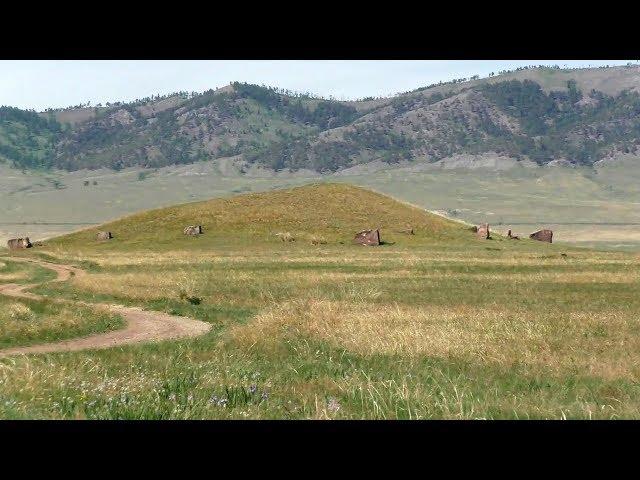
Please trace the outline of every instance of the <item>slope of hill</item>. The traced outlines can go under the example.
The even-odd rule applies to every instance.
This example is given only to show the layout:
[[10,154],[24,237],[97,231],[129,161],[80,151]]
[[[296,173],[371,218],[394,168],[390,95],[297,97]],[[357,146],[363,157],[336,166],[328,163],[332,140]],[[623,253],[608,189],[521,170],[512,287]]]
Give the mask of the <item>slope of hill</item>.
[[[160,329],[177,315],[212,325],[203,336],[36,357],[21,354],[2,361],[0,418],[111,419],[481,419],[615,419],[640,417],[638,312],[640,308],[640,255],[592,251],[525,239],[481,241],[463,227],[366,190],[340,185],[313,186],[179,206],[135,215],[107,225],[117,239],[99,244],[87,231],[48,242],[42,247],[0,256],[0,289],[16,292],[7,282],[41,283],[15,257],[30,259],[46,256],[60,271],[77,273],[65,281],[44,283],[32,290],[41,300],[12,299],[0,306],[0,343],[26,343],[15,331],[29,332],[30,341],[42,339],[44,326],[67,338],[72,327],[104,331],[114,326],[103,321],[102,305],[124,305]],[[382,225],[384,238],[396,244],[369,248],[350,244],[353,233],[364,225]],[[329,244],[311,245],[301,237],[293,243],[281,243],[271,234],[284,228],[298,234],[317,232],[331,237]],[[392,238],[393,226],[415,221],[417,235]],[[204,222],[206,233],[201,237],[184,238],[183,225]],[[86,338],[73,341],[73,347],[106,345]],[[135,339],[128,330],[113,333],[119,341]],[[90,308],[96,313],[80,322],[78,316]]]
[[637,152],[640,134],[640,66],[565,70],[557,68],[537,68],[508,72],[482,79],[465,79],[434,85],[388,98],[346,102],[322,99],[281,90],[236,82],[227,87],[198,94],[181,93],[144,99],[132,103],[51,111],[39,115],[14,109],[4,109],[0,116],[0,155],[22,168],[55,167],[69,170],[107,168],[119,169],[132,166],[153,167],[197,162],[201,160],[232,157],[248,165],[256,164],[279,170],[312,169],[319,172],[332,172],[375,161],[390,164],[421,161],[434,162],[454,154],[480,154],[490,152],[544,164],[555,161],[589,165],[605,158]]
[[45,118],[33,112],[2,106],[0,110],[0,158],[10,159],[15,165],[24,168],[32,168],[53,166],[53,158],[55,150],[55,145],[62,132],[62,127],[53,116]]
[[153,169],[128,168],[121,171],[101,170],[23,172],[0,165],[0,247],[7,239],[25,236],[41,240],[145,210],[245,193],[255,193],[319,182],[343,182],[375,190],[426,209],[444,212],[448,216],[472,223],[489,222],[494,229],[503,233],[509,228],[522,235],[546,227],[554,229],[554,240],[611,248],[637,249],[640,244],[639,180],[638,156],[623,156],[588,167],[538,166],[490,154],[454,156],[435,163],[392,166],[377,162],[350,168],[335,174],[323,175],[306,171],[277,173],[252,167],[243,174],[235,161],[219,160]]
[[[72,247],[93,246],[104,249],[127,247],[149,248],[199,246],[211,247],[218,244],[267,243],[281,242],[276,233],[290,232],[299,243],[308,244],[314,238],[333,243],[351,243],[355,233],[366,228],[381,228],[384,241],[393,242],[402,237],[404,243],[415,244],[442,239],[451,239],[464,230],[464,226],[378,193],[351,185],[324,183],[262,193],[240,195],[225,199],[218,199],[147,211],[52,240],[50,246]],[[205,234],[195,238],[185,236],[182,229],[189,225],[203,225]],[[96,231],[107,230],[113,232],[117,240],[103,243],[95,243]],[[415,236],[396,232],[409,226],[415,230]]]

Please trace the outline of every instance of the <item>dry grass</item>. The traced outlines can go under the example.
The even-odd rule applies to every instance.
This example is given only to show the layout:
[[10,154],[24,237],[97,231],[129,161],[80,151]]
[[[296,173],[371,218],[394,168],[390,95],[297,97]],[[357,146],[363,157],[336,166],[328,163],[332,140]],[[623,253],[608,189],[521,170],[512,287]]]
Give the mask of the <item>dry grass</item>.
[[[640,372],[640,357],[628,358],[627,349],[634,351],[640,347],[640,339],[636,334],[640,326],[640,319],[623,309],[595,313],[577,311],[556,315],[551,312],[533,312],[525,309],[511,310],[495,305],[473,307],[465,305],[407,307],[400,305],[374,306],[363,300],[352,302],[332,302],[324,300],[305,300],[278,305],[256,316],[251,324],[237,327],[230,332],[231,340],[245,347],[273,348],[279,346],[284,337],[311,336],[362,355],[383,354],[406,356],[433,356],[443,358],[463,358],[469,361],[496,364],[506,367],[513,364],[520,364],[533,373],[542,369],[559,374],[575,368],[583,374],[594,375],[609,379],[620,378],[635,379]],[[375,291],[370,291],[369,296],[375,296]]]
[[[422,232],[393,244],[368,249],[350,244],[350,225],[314,232],[311,220],[296,217],[300,212],[281,208],[293,193],[273,195],[262,228],[230,218],[248,198],[208,204],[222,208],[218,241],[213,234],[186,241],[180,231],[158,248],[133,231],[129,243],[83,244],[80,237],[52,243],[38,251],[88,266],[88,275],[40,288],[40,293],[91,301],[114,301],[209,320],[215,327],[208,336],[182,341],[0,362],[0,384],[12,407],[0,402],[0,414],[8,417],[111,418],[640,418],[640,294],[640,255],[582,250],[527,241],[476,241],[473,235],[450,240]],[[309,241],[281,242],[272,234],[281,231],[327,236],[329,245],[309,245]],[[137,216],[145,235],[162,235],[163,217]],[[202,223],[196,218],[184,223],[185,207],[163,210],[175,224]],[[254,385],[269,391],[267,401],[245,393]],[[250,233],[242,244],[234,241],[242,230]],[[255,204],[248,218],[254,218],[262,205]],[[350,206],[340,205],[342,215],[352,214]],[[13,308],[14,317],[30,313]],[[330,211],[320,218],[330,221]]]
[[15,273],[17,274],[0,274],[0,283],[8,283],[26,279],[28,277],[24,274],[20,273]]
[[[230,248],[219,254],[173,250],[164,255],[135,256],[116,252],[79,256],[82,260],[99,263],[100,267],[63,285],[49,285],[50,293],[90,298],[101,295],[151,308],[166,308],[218,322],[215,311],[228,308],[220,336],[159,347],[130,347],[124,352],[80,353],[48,363],[15,363],[15,369],[3,372],[7,381],[26,396],[41,396],[43,409],[60,404],[44,416],[71,418],[563,418],[599,418],[636,417],[640,412],[633,390],[640,375],[638,308],[638,258],[632,255],[572,251],[563,259],[557,246],[522,251],[446,248],[376,250],[349,246],[339,251],[311,246],[283,251],[278,243],[271,251],[258,248],[252,256]],[[227,388],[248,388],[259,373],[271,392],[269,402],[222,409],[208,399]],[[164,387],[192,371],[197,372],[193,385]],[[186,389],[183,397],[162,397],[163,388]],[[59,387],[61,366],[75,373]],[[13,411],[29,412],[33,406],[21,399]],[[189,305],[180,296],[203,299],[198,306]],[[77,402],[63,408],[62,395]],[[248,319],[243,308],[257,312]]]
[[[326,183],[256,194],[244,194],[229,198],[192,203],[139,213],[95,228],[91,228],[49,241],[50,247],[88,251],[95,250],[95,235],[98,229],[115,232],[116,240],[101,247],[105,252],[123,248],[136,249],[151,243],[156,251],[173,249],[178,245],[191,249],[215,248],[216,244],[233,242],[237,244],[275,243],[280,241],[276,233],[287,232],[294,236],[302,232],[306,240],[318,235],[333,243],[351,240],[355,232],[374,226],[384,228],[391,241],[398,226],[413,225],[419,233],[410,240],[416,244],[438,238],[450,238],[463,229],[460,225],[372,191],[344,184]],[[192,224],[204,225],[205,234],[196,238],[183,238],[183,226]]]
[[25,345],[75,337],[121,327],[123,323],[122,319],[117,316],[104,311],[80,307],[72,304],[52,303],[44,301],[19,301],[0,296],[0,348],[12,346]]

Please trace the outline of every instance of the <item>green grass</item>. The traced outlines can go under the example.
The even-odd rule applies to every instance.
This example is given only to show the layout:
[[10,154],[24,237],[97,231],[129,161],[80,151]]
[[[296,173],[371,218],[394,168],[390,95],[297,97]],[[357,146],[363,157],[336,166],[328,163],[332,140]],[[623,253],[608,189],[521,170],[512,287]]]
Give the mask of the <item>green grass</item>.
[[7,283],[23,284],[32,283],[40,283],[55,279],[56,274],[50,270],[34,264],[12,261],[6,257],[0,257],[0,284]]
[[4,348],[39,344],[74,338],[121,328],[125,325],[122,318],[116,315],[83,307],[79,307],[70,303],[56,303],[48,301],[39,301],[22,299],[18,300],[0,296],[0,349]]
[[[156,250],[170,248],[210,249],[219,246],[244,244],[251,248],[256,244],[276,244],[281,242],[275,233],[288,231],[296,238],[297,244],[310,242],[313,237],[320,237],[332,243],[351,242],[355,233],[368,228],[383,228],[385,241],[392,243],[401,240],[407,244],[416,245],[435,240],[455,239],[465,228],[416,207],[411,207],[371,191],[343,184],[313,184],[308,186],[257,194],[246,194],[224,199],[217,199],[144,212],[77,233],[60,237],[50,242],[50,248],[112,252],[130,248]],[[183,235],[183,228],[189,225],[203,225],[206,234],[194,238]],[[111,231],[117,240],[95,245],[95,234],[101,230]],[[409,225],[415,229],[417,235],[409,236],[396,233]]]
[[[409,168],[394,168],[376,172],[366,172],[345,176],[299,176],[283,173],[276,176],[254,177],[242,176],[219,166],[216,162],[205,162],[193,165],[162,168],[142,182],[138,181],[139,169],[130,169],[120,172],[82,172],[49,174],[67,187],[58,191],[39,174],[24,175],[18,171],[0,166],[0,201],[7,206],[2,221],[12,224],[0,224],[0,241],[28,235],[34,240],[65,233],[141,210],[216,197],[227,197],[236,193],[253,193],[321,181],[344,182],[360,185],[431,210],[455,211],[459,219],[474,223],[487,221],[495,228],[505,232],[510,228],[523,236],[545,226],[554,229],[554,240],[605,248],[638,249],[640,245],[640,218],[637,204],[640,200],[637,193],[637,156],[618,166],[600,167],[596,170],[581,168],[516,168],[507,171],[473,170],[452,170],[414,171]],[[84,180],[98,179],[98,186],[84,187]],[[627,224],[621,227],[607,223]]]
[[[341,418],[345,419],[490,418],[640,418],[640,358],[636,353],[640,348],[640,257],[622,252],[599,252],[527,240],[511,241],[498,236],[485,242],[460,226],[362,190],[328,185],[175,207],[121,220],[112,230],[124,232],[105,247],[77,234],[50,242],[42,252],[75,264],[86,262],[89,274],[65,283],[50,283],[37,290],[59,298],[117,302],[199,318],[215,325],[208,334],[192,339],[122,347],[99,351],[54,354],[0,360],[0,418],[190,419],[198,418],[267,419]],[[391,245],[361,248],[346,241],[357,224],[381,222],[383,239],[394,218],[424,226],[414,238],[397,235]],[[281,243],[264,234],[282,228],[326,235],[330,243],[315,247],[306,242]],[[196,214],[215,223],[201,238],[184,239],[173,230]],[[335,230],[324,222],[343,222]],[[271,219],[263,226],[256,220],[261,217]]]
[[[124,326],[122,317],[100,310],[96,310],[64,301],[19,299],[0,295],[0,349],[44,343],[73,338],[120,328]],[[12,262],[0,256],[0,283],[37,284],[55,279],[55,273],[47,269],[31,264],[20,262]]]

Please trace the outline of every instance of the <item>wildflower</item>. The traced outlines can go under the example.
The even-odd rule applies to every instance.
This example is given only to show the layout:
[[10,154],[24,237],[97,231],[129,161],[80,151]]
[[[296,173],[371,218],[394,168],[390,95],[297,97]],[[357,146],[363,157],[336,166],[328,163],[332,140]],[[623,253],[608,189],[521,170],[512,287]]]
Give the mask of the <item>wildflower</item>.
[[254,384],[249,387],[249,393],[253,395],[254,394],[255,394],[257,390],[257,386],[258,385]]
[[268,392],[263,392],[261,396],[261,400],[264,401],[266,401],[267,400],[269,395],[268,396]]
[[208,403],[213,404],[217,404],[219,400],[219,399],[216,395],[212,395],[209,400]]

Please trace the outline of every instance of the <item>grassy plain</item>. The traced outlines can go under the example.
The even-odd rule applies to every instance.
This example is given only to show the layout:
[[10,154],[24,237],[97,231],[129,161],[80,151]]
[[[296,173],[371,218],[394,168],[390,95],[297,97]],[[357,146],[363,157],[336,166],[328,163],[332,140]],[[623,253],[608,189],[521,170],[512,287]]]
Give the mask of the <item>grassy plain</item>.
[[[117,238],[104,244],[93,241],[94,229],[49,241],[47,247],[20,255],[40,255],[83,266],[89,273],[65,283],[45,284],[36,291],[66,299],[113,301],[200,319],[215,325],[209,334],[193,339],[123,347],[100,351],[50,354],[0,360],[0,418],[414,418],[640,418],[640,317],[640,256],[631,253],[594,251],[527,240],[514,241],[495,235],[493,240],[479,240],[465,227],[365,190],[339,185],[317,186],[192,204],[139,214],[106,226]],[[354,232],[362,228],[380,226],[385,246],[365,247],[350,244]],[[206,234],[193,239],[182,236],[183,225],[203,223]],[[274,233],[290,230],[297,241],[282,243]],[[408,223],[416,229],[414,237],[394,232]],[[312,245],[311,238],[321,238],[326,244]]]
[[[316,182],[343,182],[373,189],[430,210],[439,210],[454,218],[476,223],[487,221],[501,232],[511,228],[525,235],[540,228],[553,227],[556,241],[602,248],[640,250],[640,197],[636,186],[640,180],[637,157],[629,157],[594,169],[554,167],[515,167],[507,169],[449,169],[417,164],[368,170],[364,167],[336,175],[321,176],[310,172],[251,172],[242,176],[232,161],[221,160],[152,170],[128,169],[118,172],[104,170],[67,173],[55,172],[28,175],[0,165],[0,202],[5,208],[0,214],[0,241],[3,245],[7,238],[25,236],[38,239],[55,236],[142,210],[217,197],[228,197],[242,193],[255,193]],[[477,161],[493,161],[490,155]]]

